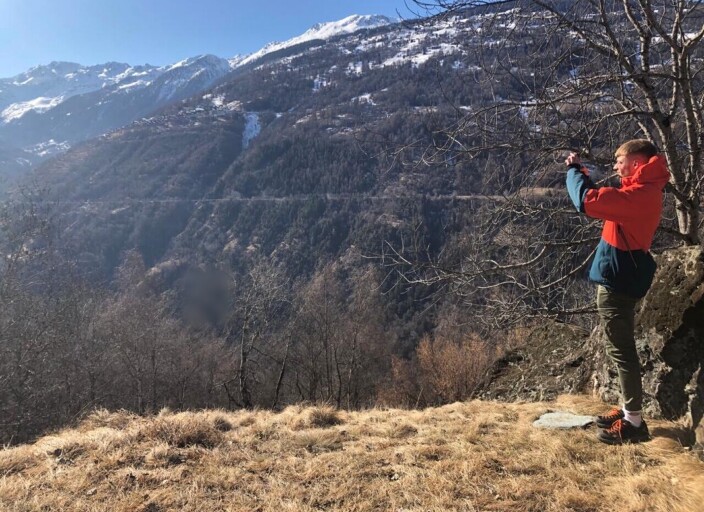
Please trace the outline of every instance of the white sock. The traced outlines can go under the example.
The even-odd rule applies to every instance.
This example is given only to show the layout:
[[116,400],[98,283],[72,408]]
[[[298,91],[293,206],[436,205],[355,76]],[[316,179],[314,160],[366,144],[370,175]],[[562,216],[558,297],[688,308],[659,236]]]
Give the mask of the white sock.
[[623,407],[624,415],[624,419],[630,423],[635,427],[639,427],[642,422],[642,415],[641,411],[629,411]]

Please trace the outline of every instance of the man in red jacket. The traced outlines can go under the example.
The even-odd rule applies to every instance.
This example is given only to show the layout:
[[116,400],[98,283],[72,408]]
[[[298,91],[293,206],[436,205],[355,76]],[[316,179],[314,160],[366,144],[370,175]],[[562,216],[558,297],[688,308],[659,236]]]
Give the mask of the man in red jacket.
[[577,210],[591,217],[605,220],[602,235],[589,276],[597,285],[597,307],[605,335],[607,352],[617,368],[623,401],[622,405],[597,418],[597,425],[602,428],[598,435],[600,441],[610,444],[618,444],[644,441],[650,438],[647,426],[641,415],[642,401],[642,386],[639,361],[634,336],[635,305],[647,293],[655,272],[655,263],[649,250],[661,216],[663,190],[670,177],[664,158],[649,140],[638,139],[626,142],[617,150],[614,168],[621,178],[621,187],[596,187],[590,179],[577,154],[572,152],[564,162],[568,165],[567,186],[568,192]]

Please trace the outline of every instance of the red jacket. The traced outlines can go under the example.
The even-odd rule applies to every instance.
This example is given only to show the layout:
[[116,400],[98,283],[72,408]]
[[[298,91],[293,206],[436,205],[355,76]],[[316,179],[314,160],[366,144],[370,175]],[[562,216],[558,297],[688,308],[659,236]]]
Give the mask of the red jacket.
[[605,220],[600,241],[589,275],[591,280],[617,292],[636,297],[644,296],[652,281],[655,265],[649,252],[662,212],[662,191],[670,177],[664,157],[658,155],[651,158],[647,163],[636,168],[632,175],[622,179],[621,187],[608,187],[596,188],[589,178],[579,171],[579,166],[571,166],[568,173],[567,186],[570,197],[579,211],[591,217]]

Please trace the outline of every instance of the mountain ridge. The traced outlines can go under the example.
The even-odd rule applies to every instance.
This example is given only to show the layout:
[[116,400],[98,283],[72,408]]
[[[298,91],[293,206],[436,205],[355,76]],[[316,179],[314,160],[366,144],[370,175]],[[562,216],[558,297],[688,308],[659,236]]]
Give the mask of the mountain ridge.
[[318,39],[325,40],[338,36],[344,35],[367,29],[373,29],[389,25],[398,21],[382,15],[352,15],[337,21],[316,23],[313,27],[302,34],[292,38],[283,42],[270,42],[258,51],[244,57],[237,65],[245,65],[255,61],[270,53],[287,48]]
[[[380,27],[393,22],[392,18],[376,15],[353,15],[338,21],[318,24],[304,33],[281,43],[270,43],[260,50],[248,55],[239,55],[226,59],[207,54],[188,58],[166,66],[132,65],[115,62],[86,66],[71,62],[56,61],[34,67],[13,77],[0,79],[0,136],[9,147],[0,156],[0,162],[4,161],[5,175],[21,174],[46,158],[64,151],[76,142],[98,136],[127,124],[158,110],[167,104],[206,90],[229,73],[274,53],[318,39],[327,39],[361,30]],[[43,148],[53,146],[53,151],[47,152]],[[105,104],[115,103],[119,104],[112,107]]]

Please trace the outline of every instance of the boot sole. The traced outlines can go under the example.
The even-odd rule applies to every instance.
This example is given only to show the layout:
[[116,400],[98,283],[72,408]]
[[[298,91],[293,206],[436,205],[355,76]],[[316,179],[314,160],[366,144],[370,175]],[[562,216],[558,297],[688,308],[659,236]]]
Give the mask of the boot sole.
[[633,437],[626,439],[617,438],[609,436],[603,436],[601,431],[597,436],[598,440],[606,444],[613,445],[632,444],[636,444],[646,442],[651,440],[651,436],[649,434],[644,436]]

